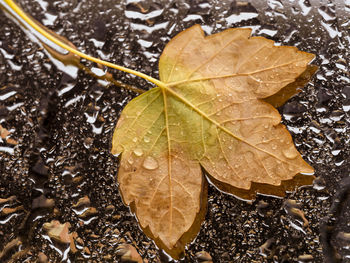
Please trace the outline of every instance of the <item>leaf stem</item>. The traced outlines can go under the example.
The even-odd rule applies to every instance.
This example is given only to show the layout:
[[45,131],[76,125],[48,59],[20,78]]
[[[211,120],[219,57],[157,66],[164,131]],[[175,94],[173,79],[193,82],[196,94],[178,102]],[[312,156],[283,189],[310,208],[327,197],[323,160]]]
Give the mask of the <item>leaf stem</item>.
[[124,72],[129,73],[144,79],[160,87],[164,88],[166,84],[161,81],[143,73],[109,62],[93,57],[82,52],[64,43],[60,40],[47,32],[37,24],[28,16],[25,13],[14,1],[10,0],[4,0],[10,8],[26,22],[35,30],[43,36],[62,48],[79,56],[80,57],[105,66],[119,70]]

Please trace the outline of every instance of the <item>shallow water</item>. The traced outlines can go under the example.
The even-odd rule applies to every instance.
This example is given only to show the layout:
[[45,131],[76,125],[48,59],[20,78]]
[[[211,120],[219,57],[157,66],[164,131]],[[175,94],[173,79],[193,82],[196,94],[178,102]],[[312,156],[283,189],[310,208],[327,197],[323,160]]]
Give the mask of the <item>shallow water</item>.
[[[300,49],[317,55],[314,63],[320,68],[305,89],[280,108],[284,123],[290,131],[299,150],[316,171],[317,178],[312,187],[304,187],[290,193],[283,199],[260,195],[252,202],[243,201],[209,186],[207,216],[197,237],[187,248],[182,262],[196,262],[201,260],[195,254],[203,250],[209,253],[214,262],[320,262],[324,259],[337,259],[350,263],[350,196],[349,166],[350,142],[350,96],[349,55],[350,38],[349,31],[350,1],[296,1],[280,0],[236,2],[228,1],[132,1],[90,1],[18,1],[26,12],[57,33],[66,37],[82,51],[109,61],[129,67],[157,77],[157,61],[166,43],[179,32],[199,22],[208,35],[230,27],[251,27],[254,34],[272,39],[278,44],[296,46]],[[0,15],[0,125],[8,130],[13,141],[0,140],[0,238],[1,260],[8,261],[11,257],[19,262],[35,262],[42,252],[53,262],[110,261],[119,260],[122,252],[117,250],[118,244],[131,243],[145,261],[152,262],[165,262],[169,259],[141,231],[135,218],[122,202],[116,181],[118,162],[109,152],[113,129],[121,110],[136,94],[93,77],[81,70],[67,66],[54,59],[12,20]],[[52,240],[42,225],[54,220],[70,224],[69,230],[75,237],[75,247]],[[146,90],[152,87],[145,81],[108,69],[115,79]],[[104,75],[107,69],[99,69],[94,63],[84,62],[96,74]]]

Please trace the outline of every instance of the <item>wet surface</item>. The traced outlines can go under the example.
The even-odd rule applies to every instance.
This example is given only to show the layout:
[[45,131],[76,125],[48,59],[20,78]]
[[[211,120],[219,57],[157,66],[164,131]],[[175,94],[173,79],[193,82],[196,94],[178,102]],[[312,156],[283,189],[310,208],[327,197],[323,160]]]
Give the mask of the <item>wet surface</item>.
[[[81,50],[89,54],[157,77],[157,61],[166,43],[179,32],[196,23],[201,24],[208,35],[230,27],[252,27],[254,35],[266,36],[282,45],[292,45],[317,55],[313,63],[321,67],[306,88],[280,108],[285,123],[293,136],[297,148],[315,169],[317,178],[312,187],[304,187],[288,193],[284,199],[259,195],[251,202],[242,201],[209,186],[207,215],[196,238],[187,248],[182,262],[294,262],[350,262],[350,184],[349,180],[350,120],[349,31],[350,1],[281,1],[277,0],[240,2],[230,1],[161,1],[157,2],[131,0],[120,2],[113,1],[18,1],[26,12],[49,28],[68,39]],[[122,109],[136,94],[101,80],[51,58],[45,50],[8,17],[0,15],[0,123],[1,127],[0,152],[0,261],[31,262],[47,262],[115,261],[134,251],[124,243],[132,245],[144,261],[152,262],[165,262],[169,259],[141,231],[135,218],[122,202],[116,181],[118,160],[109,153],[114,126]],[[117,80],[147,90],[152,86],[138,78],[108,69]],[[81,61],[96,74],[104,74],[106,69],[100,69],[92,62]],[[53,225],[60,233],[49,234]]]

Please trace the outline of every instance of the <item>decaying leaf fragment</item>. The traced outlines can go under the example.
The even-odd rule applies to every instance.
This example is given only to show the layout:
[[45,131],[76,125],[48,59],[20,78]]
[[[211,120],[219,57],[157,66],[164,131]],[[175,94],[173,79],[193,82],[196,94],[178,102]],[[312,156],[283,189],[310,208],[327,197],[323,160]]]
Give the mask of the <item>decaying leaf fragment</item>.
[[44,223],[43,227],[48,233],[49,237],[58,242],[65,244],[67,244],[71,242],[71,238],[69,233],[70,223],[66,223],[62,224],[58,221],[57,220],[53,220],[50,222]]
[[291,137],[286,128],[280,123],[281,117],[276,109],[263,100],[295,81],[315,56],[292,47],[278,47],[270,40],[260,37],[250,37],[251,29],[229,29],[217,34],[205,37],[201,27],[197,25],[182,32],[168,43],[160,59],[159,65],[160,79],[164,85],[152,89],[131,101],[124,109],[116,127],[113,137],[112,154],[121,154],[118,180],[125,203],[133,207],[141,226],[168,252],[180,246],[182,235],[190,229],[200,210],[205,180],[201,166],[217,181],[241,189],[250,189],[253,182],[278,186],[283,181],[291,179],[299,173],[313,173],[313,168],[306,163],[295,148]]

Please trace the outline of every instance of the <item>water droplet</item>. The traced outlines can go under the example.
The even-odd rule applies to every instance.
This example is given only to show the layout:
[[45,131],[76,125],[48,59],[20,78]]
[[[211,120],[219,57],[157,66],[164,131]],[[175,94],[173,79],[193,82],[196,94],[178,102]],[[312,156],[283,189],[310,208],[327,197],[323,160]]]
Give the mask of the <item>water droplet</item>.
[[140,157],[141,156],[143,155],[143,150],[140,148],[136,148],[134,151],[134,153],[135,155]]
[[277,145],[275,144],[273,144],[272,147],[273,150],[276,150],[277,149]]
[[129,159],[128,158],[128,163],[132,165],[134,162],[134,160],[131,155]]
[[147,156],[144,161],[143,163],[143,167],[149,170],[153,170],[157,168],[158,168],[158,161],[154,158],[150,156]]
[[149,141],[150,143],[150,138],[146,136],[144,138],[144,142],[148,143]]
[[138,139],[136,138],[138,137],[134,137],[132,141],[136,143]]
[[288,148],[284,150],[283,149],[283,153],[286,158],[291,159],[295,158],[297,156],[297,152],[291,147],[292,148]]

